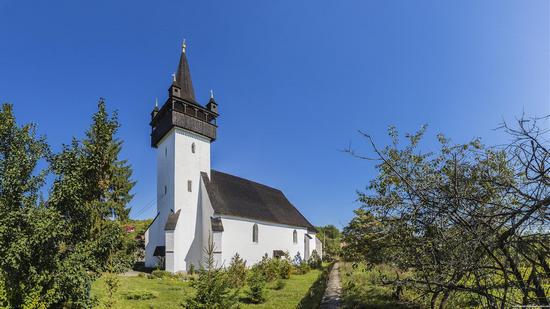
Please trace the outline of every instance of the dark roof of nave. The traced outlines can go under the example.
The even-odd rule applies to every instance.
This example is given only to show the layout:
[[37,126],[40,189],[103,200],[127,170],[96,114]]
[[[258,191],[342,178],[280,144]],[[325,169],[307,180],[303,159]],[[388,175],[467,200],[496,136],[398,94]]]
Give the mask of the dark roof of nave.
[[215,214],[232,216],[255,220],[306,228],[311,231],[316,231],[314,227],[288,200],[282,191],[262,184],[235,176],[217,171],[211,169],[211,180],[204,171],[201,175],[206,186],[206,189],[214,210]]

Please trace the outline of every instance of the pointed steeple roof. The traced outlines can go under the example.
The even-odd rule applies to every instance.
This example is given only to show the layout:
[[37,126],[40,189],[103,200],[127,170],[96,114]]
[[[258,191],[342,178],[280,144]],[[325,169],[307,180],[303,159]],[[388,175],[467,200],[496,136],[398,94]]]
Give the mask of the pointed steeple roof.
[[189,66],[186,56],[186,45],[184,40],[182,47],[182,51],[174,83],[176,85],[181,89],[181,98],[186,99],[190,99],[194,102],[196,101],[195,97],[194,90],[191,78]]

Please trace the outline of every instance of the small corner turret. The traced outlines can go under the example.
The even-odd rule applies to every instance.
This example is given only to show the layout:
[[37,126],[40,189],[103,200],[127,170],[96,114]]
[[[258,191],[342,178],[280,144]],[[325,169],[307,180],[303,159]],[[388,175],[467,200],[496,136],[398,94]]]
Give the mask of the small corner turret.
[[216,119],[218,116],[218,109],[212,93],[209,101],[205,107],[198,103],[196,100],[186,53],[187,46],[184,40],[176,74],[172,74],[172,82],[168,92],[168,99],[160,109],[156,106],[151,115],[152,119],[150,124],[152,128],[151,139],[151,145],[156,148],[159,141],[174,127],[181,128],[201,135],[208,138],[213,142],[216,138]]

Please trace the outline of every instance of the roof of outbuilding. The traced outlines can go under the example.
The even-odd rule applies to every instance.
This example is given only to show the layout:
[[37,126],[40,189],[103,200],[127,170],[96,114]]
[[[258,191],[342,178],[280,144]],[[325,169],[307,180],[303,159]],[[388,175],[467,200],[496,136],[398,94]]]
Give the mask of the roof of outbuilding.
[[280,190],[242,178],[217,171],[211,169],[211,180],[205,172],[201,173],[210,200],[215,213],[221,215],[233,216],[274,223],[307,228],[309,231],[316,232],[315,228],[288,200]]

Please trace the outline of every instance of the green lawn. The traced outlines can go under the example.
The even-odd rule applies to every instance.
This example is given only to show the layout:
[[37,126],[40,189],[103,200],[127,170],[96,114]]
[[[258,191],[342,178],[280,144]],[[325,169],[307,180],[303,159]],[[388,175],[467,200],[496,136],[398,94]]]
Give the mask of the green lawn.
[[[117,301],[115,308],[127,309],[154,308],[181,308],[180,304],[186,296],[190,296],[195,292],[188,282],[183,282],[178,279],[171,278],[153,279],[148,279],[144,277],[120,277],[121,284],[116,295]],[[262,304],[253,304],[241,303],[241,308],[295,308],[302,298],[306,296],[310,287],[317,279],[322,272],[318,270],[312,270],[304,275],[292,275],[290,279],[283,281],[286,283],[284,288],[280,290],[273,290],[274,283],[268,284],[267,293],[267,301]],[[97,297],[102,302],[105,296],[105,285],[104,278],[100,278],[92,287],[92,294]],[[136,291],[147,291],[154,294],[156,298],[145,300],[132,300],[126,299],[127,294]]]

